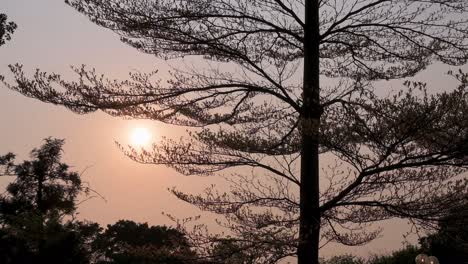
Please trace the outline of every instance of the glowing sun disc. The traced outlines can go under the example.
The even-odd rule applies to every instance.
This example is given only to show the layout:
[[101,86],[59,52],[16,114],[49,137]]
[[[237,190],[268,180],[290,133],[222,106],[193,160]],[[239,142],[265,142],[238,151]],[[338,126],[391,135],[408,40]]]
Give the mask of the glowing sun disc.
[[131,143],[136,146],[141,146],[148,145],[151,139],[151,134],[148,129],[144,128],[137,128],[135,129],[134,129],[131,135]]

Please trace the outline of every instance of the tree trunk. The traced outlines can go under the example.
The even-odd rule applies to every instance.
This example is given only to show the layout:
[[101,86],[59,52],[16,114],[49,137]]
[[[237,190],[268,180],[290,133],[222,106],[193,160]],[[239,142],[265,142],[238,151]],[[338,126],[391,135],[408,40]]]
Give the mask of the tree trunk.
[[303,107],[301,115],[302,141],[301,172],[300,203],[300,223],[298,257],[298,264],[318,264],[318,258],[320,230],[319,189],[319,135],[320,117],[322,113],[320,105],[319,72],[319,46],[320,42],[319,21],[319,0],[305,0],[305,20],[304,63],[303,96]]

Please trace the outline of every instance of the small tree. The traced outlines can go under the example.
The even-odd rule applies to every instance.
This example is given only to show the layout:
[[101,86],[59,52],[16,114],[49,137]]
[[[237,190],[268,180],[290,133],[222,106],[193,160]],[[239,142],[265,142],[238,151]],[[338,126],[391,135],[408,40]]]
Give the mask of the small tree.
[[[407,218],[417,224],[428,224],[447,214],[450,207],[459,203],[468,190],[466,182],[450,181],[465,170],[468,138],[467,128],[466,75],[460,74],[461,86],[455,92],[426,96],[424,85],[408,83],[408,92],[388,98],[375,97],[372,81],[411,77],[436,60],[452,65],[465,64],[468,58],[468,2],[464,0],[351,0],[175,0],[166,1],[100,0],[73,0],[67,2],[94,22],[119,34],[122,40],[140,51],[164,58],[199,56],[210,63],[210,67],[175,71],[167,84],[152,80],[153,74],[131,74],[129,81],[111,81],[85,68],[75,69],[81,80],[74,82],[63,80],[59,75],[37,72],[32,81],[25,76],[20,65],[11,66],[17,84],[8,87],[27,96],[65,106],[79,114],[102,110],[112,115],[149,119],[194,128],[190,139],[164,142],[143,153],[130,150],[127,154],[138,162],[167,165],[186,175],[209,175],[241,167],[252,168],[252,176],[232,172],[233,191],[225,194],[208,189],[205,196],[193,196],[174,191],[178,197],[201,208],[227,216],[227,227],[237,236],[242,248],[264,249],[263,261],[270,263],[297,253],[299,264],[317,264],[319,247],[332,241],[350,245],[361,245],[375,238],[381,230],[369,228],[371,223],[396,217]],[[320,176],[319,156],[337,161]],[[333,79],[332,83],[320,82],[320,76]],[[327,188],[319,188],[319,177]]]

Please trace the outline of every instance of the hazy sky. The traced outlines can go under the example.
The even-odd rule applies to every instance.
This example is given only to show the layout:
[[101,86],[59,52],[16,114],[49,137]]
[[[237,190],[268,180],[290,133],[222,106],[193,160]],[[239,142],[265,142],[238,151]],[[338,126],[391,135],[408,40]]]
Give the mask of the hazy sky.
[[[179,133],[183,130],[148,121],[113,118],[102,113],[97,113],[83,116],[75,114],[61,107],[46,104],[10,91],[1,86],[0,91],[0,148],[1,154],[10,151],[19,154],[19,160],[25,159],[32,148],[40,145],[43,138],[50,136],[66,139],[65,152],[65,160],[79,171],[87,169],[83,176],[93,187],[107,199],[107,203],[100,199],[95,199],[80,206],[81,217],[104,223],[109,223],[124,218],[130,218],[155,224],[168,223],[167,218],[161,215],[161,211],[175,213],[185,213],[194,211],[192,207],[177,201],[167,193],[167,188],[175,185],[197,189],[198,182],[209,183],[210,179],[184,177],[167,168],[140,165],[127,159],[116,147],[115,140],[127,145],[132,130],[137,127],[145,127],[151,130],[157,140],[159,135]],[[136,69],[143,71],[149,71],[155,68],[165,69],[166,65],[150,56],[142,54],[120,42],[112,32],[95,26],[61,1],[48,0],[44,1],[26,0],[0,0],[0,11],[18,24],[18,28],[10,42],[0,48],[0,72],[8,78],[8,63],[23,63],[27,72],[32,72],[37,68],[47,71],[54,71],[72,79],[76,78],[69,65],[87,64],[112,77],[125,78],[129,71]],[[0,179],[4,185],[6,179]]]
[[[214,178],[204,177],[184,177],[167,168],[138,164],[129,160],[116,148],[115,139],[127,145],[132,129],[139,127],[147,127],[153,133],[156,139],[161,135],[182,135],[185,130],[146,120],[125,120],[98,113],[83,116],[77,115],[61,107],[45,104],[10,91],[0,85],[0,155],[10,151],[19,154],[18,160],[26,158],[31,149],[40,145],[45,137],[51,136],[66,139],[64,160],[78,171],[84,171],[83,178],[96,190],[106,198],[107,202],[98,198],[82,203],[79,208],[80,218],[95,221],[103,224],[112,223],[120,219],[129,219],[157,224],[170,224],[168,219],[160,213],[166,212],[179,217],[186,217],[201,213],[191,206],[177,200],[167,191],[168,187],[176,186],[183,190],[197,192],[204,186],[214,182]],[[167,69],[166,61],[156,60],[153,56],[143,54],[120,42],[114,33],[96,26],[60,0],[0,0],[0,13],[6,13],[10,19],[18,23],[18,28],[10,42],[0,48],[0,73],[8,77],[9,71],[6,65],[17,62],[23,64],[27,72],[32,72],[37,68],[62,74],[71,79],[76,78],[69,66],[86,64],[109,76],[125,78],[128,72],[137,69],[141,71],[150,71],[157,68],[163,71]],[[390,250],[401,247],[405,226],[400,222],[387,223],[386,230],[381,238],[369,245],[352,250],[329,248],[324,250],[325,256],[345,250],[362,255]],[[419,79],[429,82],[433,90],[450,88],[451,82],[441,76],[449,68],[438,65],[418,76]],[[9,179],[0,178],[0,188],[4,188]]]

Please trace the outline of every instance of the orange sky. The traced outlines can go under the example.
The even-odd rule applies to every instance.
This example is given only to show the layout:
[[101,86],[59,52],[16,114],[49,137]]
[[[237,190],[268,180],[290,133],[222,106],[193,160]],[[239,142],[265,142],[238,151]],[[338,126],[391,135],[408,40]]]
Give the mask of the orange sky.
[[[181,176],[169,169],[140,165],[127,159],[115,146],[115,139],[124,144],[129,143],[131,131],[137,127],[145,127],[154,133],[156,140],[162,134],[181,135],[184,129],[171,127],[145,120],[124,120],[120,118],[113,118],[102,113],[81,116],[70,112],[61,107],[49,105],[27,98],[1,87],[0,92],[0,120],[1,126],[0,149],[2,153],[10,151],[17,153],[20,159],[26,158],[29,151],[33,148],[40,145],[43,138],[50,136],[66,139],[65,152],[65,160],[80,172],[88,167],[83,176],[93,187],[107,199],[107,203],[99,199],[95,199],[80,206],[81,217],[104,223],[108,223],[127,218],[154,223],[168,223],[167,218],[161,215],[161,211],[175,213],[194,212],[192,207],[179,202],[167,193],[167,188],[176,185],[198,188],[198,182],[210,182],[206,179],[193,179]],[[113,77],[126,77],[127,73],[135,69],[148,72],[156,67],[166,69],[163,63],[150,56],[139,53],[119,41],[113,33],[95,26],[61,1],[0,0],[0,10],[19,25],[11,41],[0,48],[0,72],[8,78],[8,63],[23,63],[27,71],[32,72],[36,68],[60,73],[70,78],[76,78],[68,66],[86,64]],[[0,179],[4,186],[5,179]]]
[[[106,198],[107,203],[98,197],[79,206],[80,217],[104,224],[114,222],[120,219],[129,219],[157,224],[170,224],[167,218],[161,214],[162,211],[181,217],[185,217],[200,213],[196,209],[175,199],[167,192],[168,187],[177,186],[183,190],[195,192],[201,190],[204,185],[214,183],[216,179],[205,177],[184,177],[167,168],[136,164],[125,157],[117,148],[113,141],[117,140],[124,144],[128,143],[131,130],[136,127],[146,127],[155,134],[156,139],[161,135],[182,136],[184,129],[177,128],[146,120],[125,120],[108,116],[102,113],[80,116],[72,113],[61,107],[46,104],[21,96],[0,86],[0,155],[10,151],[18,154],[20,160],[24,159],[32,148],[39,146],[43,138],[50,136],[66,139],[65,152],[65,160],[78,171],[86,170],[82,176],[96,190]],[[86,64],[111,77],[125,78],[128,72],[137,69],[141,71],[150,71],[157,67],[163,72],[168,68],[165,61],[140,53],[120,42],[116,35],[93,24],[60,0],[0,0],[0,11],[18,24],[18,28],[13,36],[13,40],[0,48],[0,72],[8,78],[8,64],[17,62],[24,64],[26,70],[32,72],[35,68],[60,73],[69,78],[76,78],[68,66]],[[382,237],[372,244],[352,250],[348,249],[343,250],[364,255],[401,247],[404,225],[400,223],[390,223]],[[438,78],[446,69],[438,66],[428,72],[422,74],[418,77],[437,87],[445,89],[447,84],[446,79]],[[328,255],[343,251],[329,248],[322,251]],[[1,178],[0,185],[2,189],[9,179]]]

